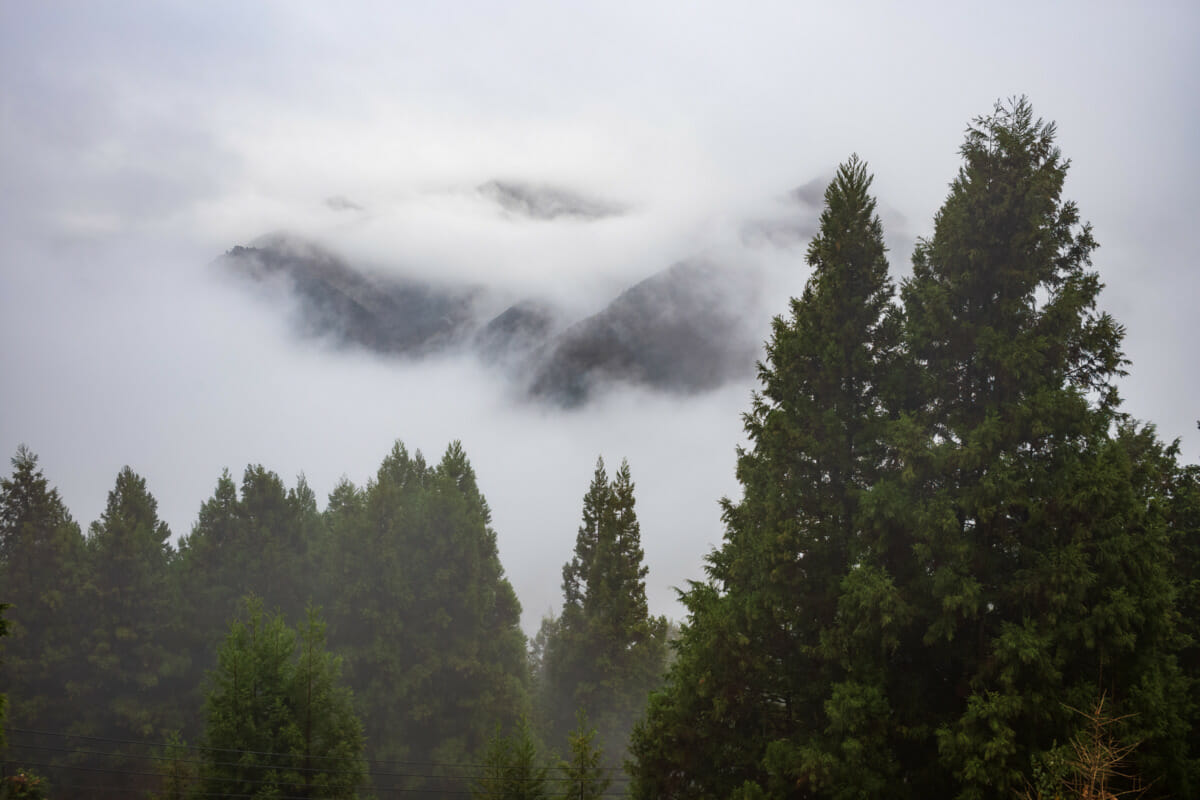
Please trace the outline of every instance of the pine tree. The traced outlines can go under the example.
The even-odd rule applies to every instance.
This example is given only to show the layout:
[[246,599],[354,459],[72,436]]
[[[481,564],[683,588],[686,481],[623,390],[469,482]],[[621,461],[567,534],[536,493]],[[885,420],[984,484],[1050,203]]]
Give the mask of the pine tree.
[[570,760],[561,762],[559,769],[562,775],[557,796],[563,800],[599,800],[604,796],[612,781],[603,765],[603,751],[596,742],[597,731],[589,725],[586,714],[579,712],[576,727],[568,736]]
[[84,539],[56,490],[50,487],[32,452],[21,445],[12,460],[13,475],[0,480],[0,585],[8,605],[9,634],[0,682],[9,691],[9,717],[11,724],[67,731],[77,718],[77,703],[81,688],[75,679],[81,655],[79,645],[85,634],[81,588],[84,581]]
[[[0,752],[2,752],[6,744],[5,731],[7,704],[7,697],[4,693],[0,693]],[[9,631],[9,623],[4,617],[6,611],[9,606],[7,603],[0,603],[0,640],[8,635]]]
[[[791,303],[790,316],[775,318],[765,360],[758,368],[762,387],[744,421],[752,448],[739,453],[737,473],[745,494],[740,502],[724,501],[725,542],[709,559],[709,584],[694,584],[684,597],[691,618],[682,631],[667,688],[653,699],[647,719],[635,736],[635,797],[725,796],[775,781],[819,783],[823,731],[839,725],[853,740],[865,735],[855,720],[828,718],[846,704],[882,713],[866,680],[873,676],[845,668],[825,638],[844,611],[839,599],[847,581],[862,593],[883,588],[887,578],[859,567],[878,544],[862,529],[860,507],[864,493],[878,478],[890,458],[882,436],[889,419],[890,388],[898,382],[897,357],[899,331],[882,234],[865,164],[852,156],[827,187],[819,231],[806,252],[813,271],[802,296]],[[862,763],[835,770],[841,780],[864,791]]]
[[[1187,708],[1188,718],[1193,720],[1193,731],[1200,723],[1200,465],[1190,464],[1184,466],[1174,463],[1168,484],[1168,505],[1166,511],[1173,542],[1173,555],[1174,580],[1177,596],[1176,607],[1180,624],[1181,644],[1178,656],[1190,686]],[[1189,786],[1200,786],[1200,737],[1191,735],[1187,761],[1190,766]],[[1177,457],[1177,452],[1171,452],[1173,459]]]
[[236,619],[218,656],[218,668],[212,673],[205,711],[203,791],[221,796],[354,798],[366,779],[362,729],[349,691],[338,686],[340,662],[325,650],[323,624],[311,609],[297,649],[297,636],[280,615],[265,614],[260,600],[248,600],[244,609],[244,619]]
[[352,797],[365,782],[366,763],[363,758],[364,736],[350,690],[340,685],[342,659],[326,650],[326,627],[315,608],[309,607],[305,624],[299,631],[299,653],[292,680],[291,702],[295,711],[292,723],[287,731],[291,752],[295,754],[298,774],[292,778],[302,797]]
[[471,793],[476,800],[545,800],[548,796],[546,788],[548,769],[538,764],[538,754],[532,731],[524,717],[510,736],[501,735],[498,728],[489,741],[482,760],[483,772],[476,780]]
[[559,619],[545,626],[541,698],[550,738],[564,741],[579,710],[596,720],[602,746],[614,761],[625,751],[629,732],[661,674],[665,655],[665,619],[649,616],[645,592],[646,574],[635,507],[634,486],[628,464],[624,461],[611,483],[600,458],[583,502],[582,523],[577,534],[575,553],[563,570],[564,605]]
[[167,649],[167,626],[171,620],[168,566],[174,552],[168,525],[157,518],[157,502],[147,490],[145,480],[126,467],[119,473],[100,520],[92,524],[88,541],[89,577],[87,588],[91,629],[86,641],[91,699],[85,706],[89,727],[94,733],[127,738],[156,738],[181,724],[175,715],[164,716],[170,695],[160,696],[162,679],[183,671],[183,666]]
[[[347,657],[347,678],[360,695],[372,758],[455,763],[466,760],[483,747],[496,723],[511,724],[527,710],[526,642],[519,626],[520,606],[501,566],[487,504],[462,445],[452,442],[439,465],[430,469],[419,452],[413,455],[398,441],[364,491],[345,481],[332,493],[325,515],[329,539],[322,549],[331,602],[330,639]],[[460,791],[462,786],[450,779],[429,778],[423,788],[433,791]],[[377,781],[380,795],[392,787]],[[416,788],[408,781],[401,788]]]
[[179,690],[193,694],[197,708],[203,699],[199,693],[204,673],[213,666],[212,658],[245,594],[253,594],[297,624],[303,620],[307,605],[318,599],[310,550],[321,537],[321,520],[314,497],[302,475],[293,490],[287,490],[279,476],[259,465],[248,465],[244,472],[240,491],[227,469],[220,475],[212,497],[203,503],[191,533],[183,539],[173,567],[178,603],[171,648],[186,653],[190,666]]
[[511,759],[507,773],[505,800],[544,800],[548,796],[546,788],[548,769],[539,763],[537,746],[534,740],[532,730],[526,719],[522,718],[517,727],[511,751]]
[[911,560],[900,590],[915,605],[913,636],[899,643],[900,663],[924,664],[906,688],[889,691],[896,730],[904,730],[913,750],[909,757],[908,784],[963,798],[1011,796],[1043,753],[1068,740],[1078,722],[1069,708],[1090,708],[1105,693],[1115,715],[1137,714],[1127,732],[1143,742],[1140,767],[1177,783],[1181,722],[1168,699],[1181,687],[1169,650],[1172,640],[1166,528],[1141,471],[1136,431],[1109,436],[1119,417],[1113,379],[1122,372],[1121,327],[1095,307],[1101,284],[1089,267],[1096,244],[1074,205],[1060,197],[1068,165],[1055,145],[1055,127],[1037,118],[1022,98],[973,123],[962,146],[963,165],[935,222],[934,235],[916,248],[913,278],[905,284],[906,340],[922,383],[911,417],[918,433],[900,448],[905,470],[877,489],[879,520],[903,519]]

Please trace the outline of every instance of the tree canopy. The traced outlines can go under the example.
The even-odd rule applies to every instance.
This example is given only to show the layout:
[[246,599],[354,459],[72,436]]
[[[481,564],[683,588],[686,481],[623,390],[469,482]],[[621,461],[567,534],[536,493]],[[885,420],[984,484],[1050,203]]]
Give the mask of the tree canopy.
[[366,784],[366,764],[363,754],[363,734],[350,691],[339,684],[341,659],[326,651],[324,624],[313,609],[298,637],[279,615],[265,614],[260,600],[247,600],[242,619],[235,619],[218,657],[205,707],[203,790],[214,795],[270,798],[275,796],[353,798]]

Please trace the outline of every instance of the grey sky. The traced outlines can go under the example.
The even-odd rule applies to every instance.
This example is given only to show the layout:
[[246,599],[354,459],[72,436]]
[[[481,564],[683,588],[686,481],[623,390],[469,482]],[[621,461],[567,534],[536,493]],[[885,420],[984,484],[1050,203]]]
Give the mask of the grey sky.
[[[363,483],[397,437],[434,459],[451,438],[462,438],[495,513],[502,558],[526,609],[526,627],[559,601],[559,567],[568,558],[594,459],[628,456],[636,479],[654,610],[679,616],[671,588],[700,575],[701,558],[722,534],[716,500],[737,490],[732,464],[750,384],[685,400],[625,392],[575,414],[512,404],[495,376],[462,358],[404,366],[299,340],[259,300],[215,279],[209,262],[226,249],[277,229],[308,236],[362,265],[473,280],[546,296],[588,314],[634,281],[696,253],[769,266],[777,278],[761,323],[804,283],[803,247],[743,246],[745,223],[784,216],[783,197],[856,151],[871,163],[898,274],[906,272],[912,239],[927,232],[955,171],[963,128],[998,98],[1027,93],[1039,114],[1058,121],[1062,149],[1074,161],[1066,192],[1095,226],[1105,305],[1128,329],[1127,408],[1200,456],[1195,310],[1200,288],[1193,252],[1200,121],[1200,11],[1194,3],[817,4],[799,3],[307,3],[7,2],[0,7],[0,352],[0,453],[27,442],[84,526],[97,517],[117,471],[125,462],[145,476],[175,534],[186,532],[222,468],[261,462],[290,481],[302,470],[322,497],[342,474]],[[474,188],[492,179],[544,183],[611,200],[628,213],[591,222],[513,220],[485,204]]]

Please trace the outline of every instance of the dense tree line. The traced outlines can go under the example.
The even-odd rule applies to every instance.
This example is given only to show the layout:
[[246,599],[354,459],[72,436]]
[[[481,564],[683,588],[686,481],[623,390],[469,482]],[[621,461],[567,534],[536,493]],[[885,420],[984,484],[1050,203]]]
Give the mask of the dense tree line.
[[[552,696],[534,685],[524,636],[519,627],[520,605],[500,563],[489,509],[464,449],[456,441],[435,466],[397,442],[365,487],[342,480],[322,511],[302,475],[292,489],[262,465],[248,465],[239,484],[223,472],[190,532],[175,543],[143,478],[127,468],[120,471],[101,516],[84,535],[26,447],[13,456],[13,473],[0,484],[0,584],[13,634],[0,663],[0,686],[12,697],[8,722],[13,728],[69,734],[78,742],[176,742],[178,753],[238,750],[288,754],[298,747],[285,722],[297,703],[289,682],[320,672],[322,696],[335,696],[334,672],[352,695],[354,723],[342,719],[342,731],[362,722],[362,756],[371,762],[412,766],[373,770],[375,790],[464,791],[463,769],[483,756],[495,734],[535,717],[531,696]],[[554,685],[561,698],[539,704],[538,720],[573,719],[577,709],[601,719],[609,753],[619,754],[658,670],[645,656],[662,661],[661,620],[649,618],[630,470],[624,464],[615,482],[603,485],[603,529],[583,583],[609,586],[603,612],[593,609],[588,618],[607,644],[574,641],[573,658],[599,657],[603,645],[612,664],[586,688],[576,688],[565,675]],[[133,795],[149,785],[145,756],[90,753],[85,746],[8,754],[46,767],[52,779],[85,771],[89,783]],[[166,785],[259,785],[292,786],[306,770],[264,778],[256,764],[241,765],[233,776],[209,763],[203,775],[179,754],[166,759]],[[593,731],[547,725],[536,732],[547,764]],[[279,703],[234,703],[227,672],[232,663]],[[298,666],[289,661],[295,642],[310,643]],[[635,641],[633,662],[621,662],[624,641]],[[326,709],[323,725],[335,725]]]
[[[690,612],[665,689],[655,695],[633,741],[635,796],[646,798],[770,797],[887,798],[1059,796],[1077,769],[1075,743],[1086,749],[1090,713],[1128,756],[1118,773],[1140,775],[1150,796],[1198,797],[1197,721],[1195,469],[1176,466],[1175,451],[1121,411],[1113,380],[1122,373],[1121,326],[1095,308],[1101,285],[1089,259],[1097,244],[1074,204],[1061,198],[1067,164],[1054,144],[1055,130],[1020,99],[973,123],[962,147],[963,164],[928,238],[919,242],[897,304],[866,166],[855,158],[842,166],[827,190],[819,231],[807,253],[813,275],[786,317],[777,318],[760,373],[762,388],[745,420],[750,446],[737,460],[743,498],[725,502],[726,539],[708,560],[708,581],[693,584],[684,598]],[[1133,790],[1133,781],[1114,778],[1113,790]]]
[[[357,695],[371,759],[466,763],[482,750],[495,724],[508,725],[528,713],[529,678],[519,604],[500,564],[488,509],[465,453],[456,442],[435,467],[397,445],[365,488],[339,484],[322,513],[303,479],[288,490],[278,476],[256,464],[247,468],[239,489],[228,473],[221,476],[191,532],[175,547],[144,480],[126,467],[118,476],[102,515],[85,537],[27,449],[20,448],[0,489],[0,582],[13,629],[0,674],[11,703],[9,726],[112,739],[161,741],[175,731],[191,742],[202,740],[205,702],[212,704],[218,651],[244,595],[253,594],[274,615],[267,627],[276,637],[285,621],[304,626],[308,604],[325,608],[329,648],[345,656],[345,678]],[[147,765],[107,759],[103,767],[143,773]],[[71,766],[89,766],[86,756],[72,756]],[[29,760],[54,761],[45,752]]]

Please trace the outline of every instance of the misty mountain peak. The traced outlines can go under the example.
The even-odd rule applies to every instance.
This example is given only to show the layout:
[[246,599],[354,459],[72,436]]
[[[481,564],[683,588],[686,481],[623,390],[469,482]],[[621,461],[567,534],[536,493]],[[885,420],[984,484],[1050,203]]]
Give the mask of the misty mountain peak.
[[624,213],[624,208],[610,201],[586,195],[563,187],[518,181],[493,180],[480,185],[476,190],[484,197],[494,202],[507,212],[516,215],[538,220],[554,220],[563,217],[588,221],[597,220]]
[[283,289],[298,302],[296,324],[302,334],[329,338],[340,344],[357,345],[383,354],[417,356],[440,350],[467,337],[472,332],[482,291],[478,286],[447,286],[413,278],[373,273],[349,266],[343,260],[313,243],[283,234],[273,234],[256,239],[250,247],[234,246],[218,262],[233,273],[262,283],[268,280],[282,281]]
[[761,298],[761,274],[703,259],[679,262],[624,290],[599,312],[564,327],[569,320],[561,309],[531,297],[506,305],[500,292],[489,287],[435,282],[362,270],[313,243],[278,233],[229,250],[217,263],[232,275],[279,289],[293,302],[298,332],[393,357],[424,358],[444,351],[468,352],[506,374],[528,398],[566,407],[580,406],[611,386],[632,385],[678,394],[700,393],[753,374],[758,340],[746,323]]

